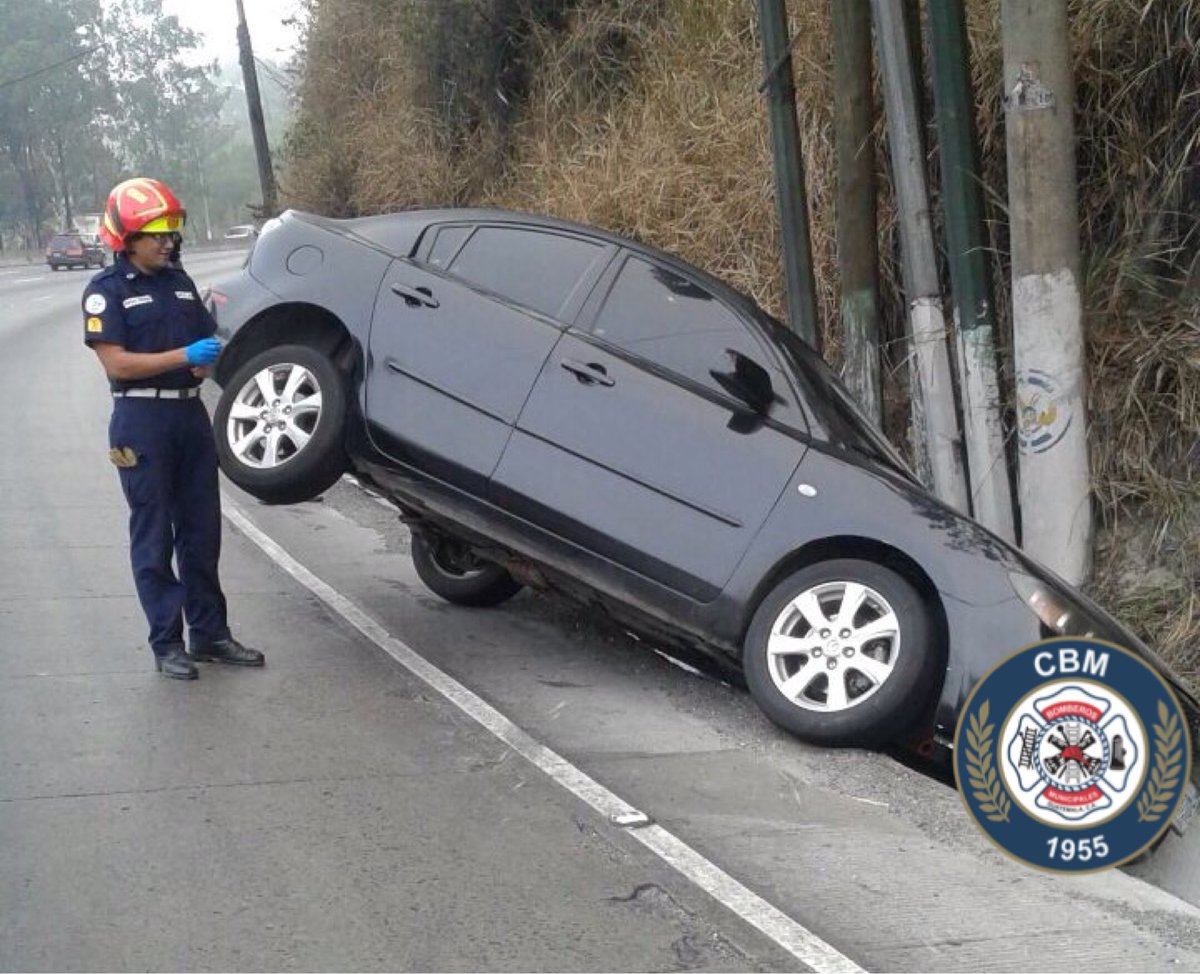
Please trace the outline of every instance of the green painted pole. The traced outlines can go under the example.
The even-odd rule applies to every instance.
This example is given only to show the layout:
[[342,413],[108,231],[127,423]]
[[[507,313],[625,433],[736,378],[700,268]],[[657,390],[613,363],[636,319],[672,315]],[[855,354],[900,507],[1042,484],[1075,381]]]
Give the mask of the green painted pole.
[[766,92],[776,191],[782,238],[788,322],[790,327],[819,352],[822,343],[817,314],[804,173],[800,147],[785,0],[757,0],[765,76],[760,89]]
[[845,346],[843,378],[865,412],[877,422],[881,421],[882,401],[879,336],[878,239],[874,141],[872,135],[875,112],[872,90],[871,12],[868,0],[830,0],[833,33],[835,98],[834,121],[837,163],[837,252],[841,293],[840,314]]
[[933,78],[947,244],[956,328],[960,393],[972,505],[976,519],[1010,542],[1015,540],[1012,498],[1003,436],[994,339],[994,319],[983,226],[978,155],[974,128],[968,42],[962,0],[928,0],[927,11],[931,42]]

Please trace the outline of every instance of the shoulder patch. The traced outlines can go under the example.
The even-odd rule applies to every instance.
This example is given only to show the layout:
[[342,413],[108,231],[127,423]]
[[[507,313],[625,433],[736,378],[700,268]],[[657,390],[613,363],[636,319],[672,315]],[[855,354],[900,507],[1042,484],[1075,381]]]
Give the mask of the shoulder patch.
[[86,328],[88,333],[98,333],[103,331],[103,323],[101,318],[92,316],[88,318],[86,322]]
[[175,290],[175,296],[180,299],[187,300],[194,300],[195,298],[194,294],[190,291],[186,290]]
[[153,303],[153,297],[149,295],[141,295],[127,298],[122,301],[122,307],[127,309],[141,305]]
[[86,312],[93,315],[97,315],[103,312],[107,306],[107,302],[103,294],[93,293],[87,297],[84,304],[84,308]]

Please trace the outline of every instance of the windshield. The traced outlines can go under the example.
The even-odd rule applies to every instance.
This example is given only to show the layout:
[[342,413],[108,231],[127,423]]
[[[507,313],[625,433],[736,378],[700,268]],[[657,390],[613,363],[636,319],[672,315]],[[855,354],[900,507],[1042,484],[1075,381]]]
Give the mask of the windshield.
[[67,235],[57,235],[52,240],[50,246],[60,248],[76,246],[80,245],[79,238]]
[[879,428],[862,410],[838,377],[829,367],[805,342],[783,325],[772,320],[772,334],[779,342],[804,383],[813,392],[807,403],[819,425],[826,430],[832,445],[851,448],[880,460],[912,479],[916,479],[908,464]]

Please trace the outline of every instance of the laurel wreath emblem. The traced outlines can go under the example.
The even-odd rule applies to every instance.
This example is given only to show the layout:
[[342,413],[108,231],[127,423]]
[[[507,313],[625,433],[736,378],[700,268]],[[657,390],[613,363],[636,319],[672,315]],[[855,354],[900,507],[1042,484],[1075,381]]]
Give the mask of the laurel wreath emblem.
[[983,702],[977,713],[970,716],[967,735],[966,761],[969,781],[973,796],[979,804],[979,809],[990,822],[1009,822],[1011,803],[1003,787],[994,764],[992,750],[995,725],[988,722],[991,700]]
[[1139,822],[1157,822],[1167,812],[1172,798],[1179,787],[1184,751],[1180,746],[1182,729],[1177,714],[1170,713],[1165,702],[1160,700],[1157,707],[1159,722],[1153,725],[1154,735],[1154,764],[1146,788],[1138,802]]

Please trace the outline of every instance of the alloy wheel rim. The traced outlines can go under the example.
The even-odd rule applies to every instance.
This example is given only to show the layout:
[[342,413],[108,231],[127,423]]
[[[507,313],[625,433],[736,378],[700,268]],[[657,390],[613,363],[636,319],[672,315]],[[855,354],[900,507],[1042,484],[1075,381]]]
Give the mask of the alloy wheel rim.
[[774,686],[789,703],[806,710],[823,713],[838,713],[854,708],[872,697],[892,675],[902,647],[899,620],[890,603],[879,592],[855,581],[830,581],[808,588],[789,601],[777,615],[768,636],[767,655],[768,670]]
[[293,460],[307,447],[320,420],[323,405],[320,385],[315,375],[305,367],[294,363],[281,363],[268,366],[251,376],[234,397],[226,426],[227,442],[233,454],[242,464],[255,469],[275,469]]

